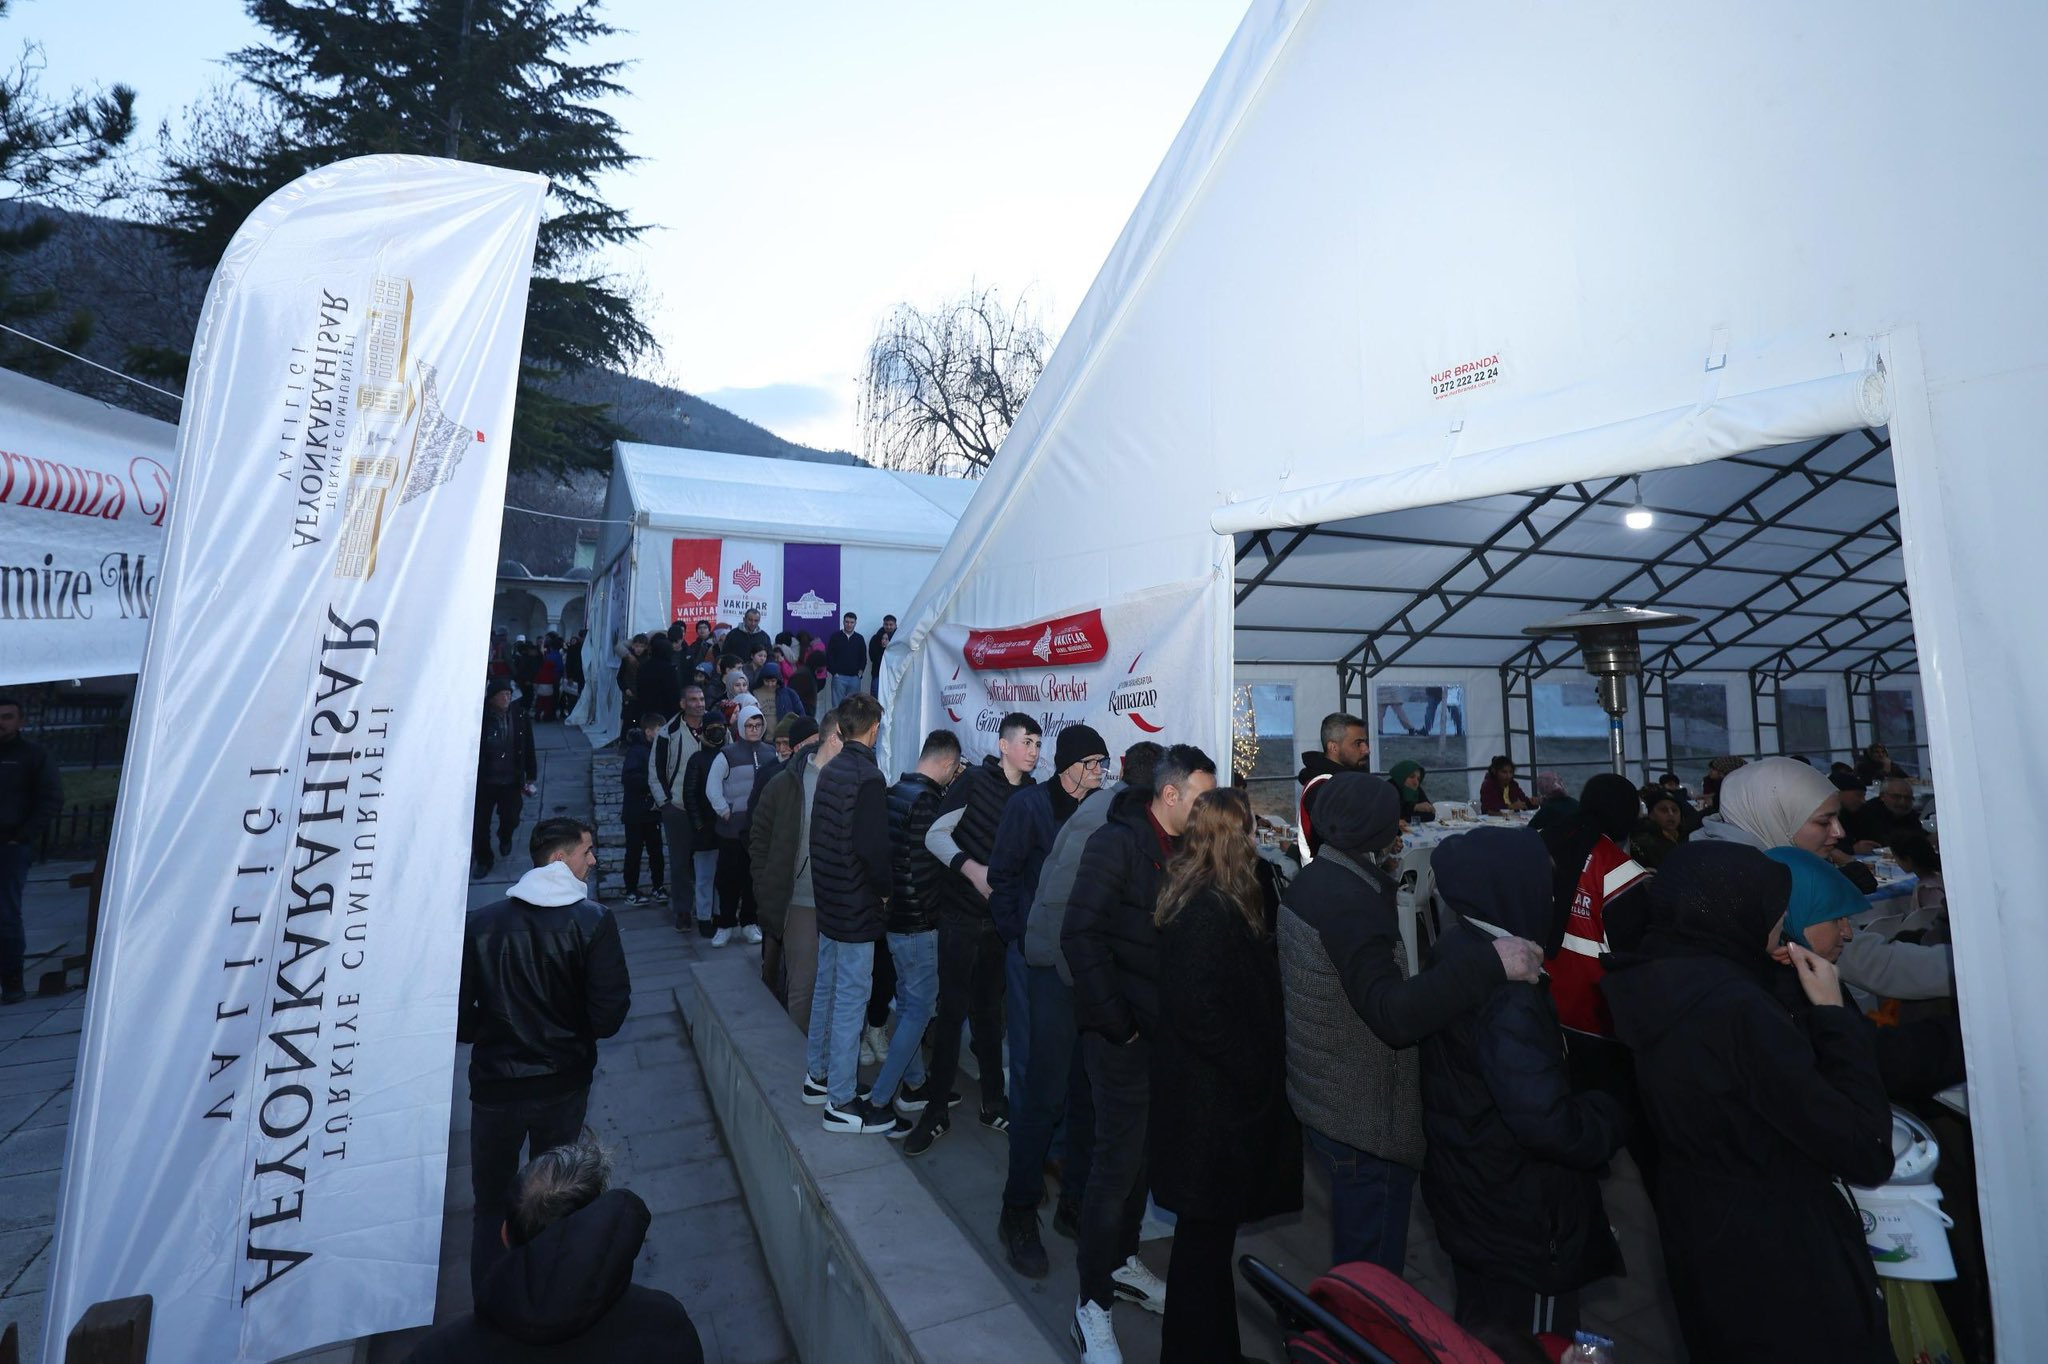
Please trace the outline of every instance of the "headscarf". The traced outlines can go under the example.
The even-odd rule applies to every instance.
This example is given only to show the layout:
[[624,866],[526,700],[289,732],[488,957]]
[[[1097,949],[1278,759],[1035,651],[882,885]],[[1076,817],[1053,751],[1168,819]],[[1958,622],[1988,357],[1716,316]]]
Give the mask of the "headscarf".
[[1590,778],[1583,789],[1579,800],[1580,816],[1587,824],[1619,845],[1625,846],[1641,816],[1642,804],[1639,792],[1627,778],[1615,773],[1601,773]]
[[1437,893],[1463,918],[1479,921],[1532,941],[1540,940],[1548,931],[1551,914],[1550,859],[1539,837],[1525,829],[1481,827],[1439,844],[1430,857]]
[[1792,876],[1791,893],[1786,909],[1785,938],[1806,947],[1805,930],[1814,925],[1852,916],[1867,909],[1868,905],[1849,880],[1823,858],[1800,848],[1785,846],[1770,849],[1766,856],[1788,867]]
[[1389,773],[1388,780],[1394,787],[1399,798],[1401,808],[1404,813],[1426,798],[1419,785],[1415,791],[1410,791],[1405,784],[1409,775],[1423,776],[1426,770],[1419,762],[1407,760],[1395,765]]
[[1758,850],[1729,842],[1693,842],[1672,849],[1648,887],[1649,923],[1640,951],[1653,958],[1713,956],[1733,962],[1766,983],[1775,964],[1766,950],[1771,929],[1785,912],[1792,887],[1792,872]]
[[1839,795],[1829,778],[1807,765],[1785,758],[1764,758],[1727,774],[1720,787],[1718,813],[1724,821],[1757,838],[1765,849],[1791,845],[1795,834],[1822,804]]
[[1399,804],[1394,788],[1384,779],[1361,772],[1344,772],[1320,786],[1315,807],[1315,830],[1321,841],[1365,866],[1378,860],[1398,834]]

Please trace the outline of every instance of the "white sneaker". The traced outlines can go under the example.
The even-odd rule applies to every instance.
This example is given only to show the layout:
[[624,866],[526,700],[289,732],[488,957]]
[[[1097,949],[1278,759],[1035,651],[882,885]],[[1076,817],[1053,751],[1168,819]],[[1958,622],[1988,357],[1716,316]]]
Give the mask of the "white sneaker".
[[1113,1291],[1118,1298],[1160,1315],[1164,1312],[1167,1292],[1165,1283],[1134,1254],[1111,1274]]
[[746,925],[743,930],[743,934],[747,943],[755,945],[761,944],[764,936],[761,929],[756,925]]
[[715,933],[710,941],[710,946],[717,948],[722,948],[730,943],[732,936],[732,930],[721,927]]
[[1123,1357],[1115,1336],[1109,1310],[1084,1299],[1078,1306],[1071,1328],[1071,1336],[1076,1348],[1080,1350],[1082,1364],[1123,1364]]
[[860,1065],[879,1064],[886,1058],[890,1044],[889,1034],[883,1027],[876,1025],[867,1027],[863,1030],[860,1049]]

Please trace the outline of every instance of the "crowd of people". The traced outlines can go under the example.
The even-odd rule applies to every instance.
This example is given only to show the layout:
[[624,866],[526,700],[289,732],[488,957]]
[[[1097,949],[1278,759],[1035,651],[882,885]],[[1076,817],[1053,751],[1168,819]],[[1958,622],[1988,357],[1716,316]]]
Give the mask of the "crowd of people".
[[[1162,1314],[1163,1359],[1240,1360],[1232,1252],[1240,1226],[1301,1208],[1305,1155],[1331,1184],[1330,1260],[1404,1272],[1417,1190],[1453,1269],[1458,1322],[1509,1348],[1571,1339],[1585,1288],[1624,1269],[1601,1189],[1625,1149],[1651,1192],[1679,1326],[1695,1359],[1889,1360],[1885,1306],[1846,1186],[1890,1177],[1891,1101],[1923,1098],[1963,1077],[1938,856],[1908,777],[1878,748],[1827,774],[1797,759],[1715,760],[1696,800],[1672,772],[1645,788],[1603,773],[1572,795],[1547,771],[1526,795],[1507,757],[1488,765],[1480,808],[1523,817],[1445,838],[1429,856],[1445,926],[1419,962],[1402,946],[1395,861],[1403,831],[1438,816],[1418,763],[1371,776],[1366,725],[1353,715],[1328,716],[1300,774],[1300,862],[1261,851],[1249,802],[1195,746],[1144,742],[1117,755],[1085,724],[1047,736],[1029,714],[1004,717],[992,753],[970,766],[953,731],[926,735],[913,770],[890,776],[874,754],[883,709],[872,693],[879,655],[850,614],[833,640],[765,639],[755,621],[636,638],[621,659],[620,690],[645,708],[625,737],[628,900],[667,899],[678,930],[760,944],[762,978],[806,1036],[800,1092],[829,1132],[894,1139],[914,1159],[951,1131],[963,1044],[978,1062],[977,1122],[1008,1140],[1008,1174],[990,1206],[1006,1262],[1029,1280],[1049,1274],[1041,1218],[1075,1241],[1080,1287],[1071,1332],[1085,1364],[1121,1361],[1112,1309],[1120,1302]],[[1883,848],[1922,881],[1889,933],[1862,933],[1869,855]],[[530,776],[531,733],[490,714],[485,719],[489,769],[500,788]],[[1174,1217],[1172,1256],[1163,1281],[1136,1253],[1148,1200]]]

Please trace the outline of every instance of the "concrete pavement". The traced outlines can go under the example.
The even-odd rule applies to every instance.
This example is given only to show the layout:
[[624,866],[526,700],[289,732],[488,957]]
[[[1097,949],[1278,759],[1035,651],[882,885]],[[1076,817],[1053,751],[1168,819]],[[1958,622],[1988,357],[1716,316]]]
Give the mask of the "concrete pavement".
[[[796,1358],[683,1024],[674,991],[686,982],[690,965],[712,953],[707,943],[673,929],[666,907],[615,905],[633,981],[635,1002],[621,1034],[602,1043],[588,1120],[614,1154],[615,1184],[638,1192],[655,1217],[634,1272],[637,1281],[673,1293],[692,1315],[711,1362],[775,1364]],[[84,994],[0,1008],[0,1328],[18,1321],[24,1359],[37,1358],[61,1165],[83,1016]],[[560,813],[598,819],[602,854],[614,885],[619,856],[616,754],[593,754],[579,731],[547,724],[536,728],[542,779],[515,840],[515,855],[469,886],[471,907],[499,898],[525,866],[519,851],[536,819]],[[466,1047],[451,1054],[451,1131],[436,1322],[468,1312],[469,1177]],[[74,864],[34,867],[26,909],[31,983],[62,954],[84,950],[85,895],[65,885]],[[357,1359],[402,1361],[425,1328],[367,1340]],[[758,956],[758,949],[734,945],[717,953]]]

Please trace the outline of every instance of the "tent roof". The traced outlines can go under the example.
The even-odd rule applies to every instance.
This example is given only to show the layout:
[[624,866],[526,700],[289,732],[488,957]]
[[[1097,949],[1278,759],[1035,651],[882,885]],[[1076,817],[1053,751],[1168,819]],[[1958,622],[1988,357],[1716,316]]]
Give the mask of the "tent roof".
[[624,475],[634,512],[653,528],[723,537],[790,538],[791,527],[802,527],[807,537],[847,545],[938,550],[945,545],[979,484],[970,481],[855,466],[829,465],[685,448],[618,442],[615,448],[616,467]]
[[1648,530],[1628,530],[1623,519],[1636,497],[1634,480],[1605,478],[1286,530],[1255,531],[1237,536],[1236,655],[1240,662],[1465,668],[1516,664],[1540,672],[1575,659],[1571,641],[1533,641],[1522,628],[1579,609],[1637,604],[1694,615],[1698,624],[1644,633],[1645,667],[1673,672],[1753,669],[1784,675],[1816,671],[1904,672],[1916,669],[1888,436],[1868,430],[1711,463],[1642,474],[1641,495],[1657,518]]

